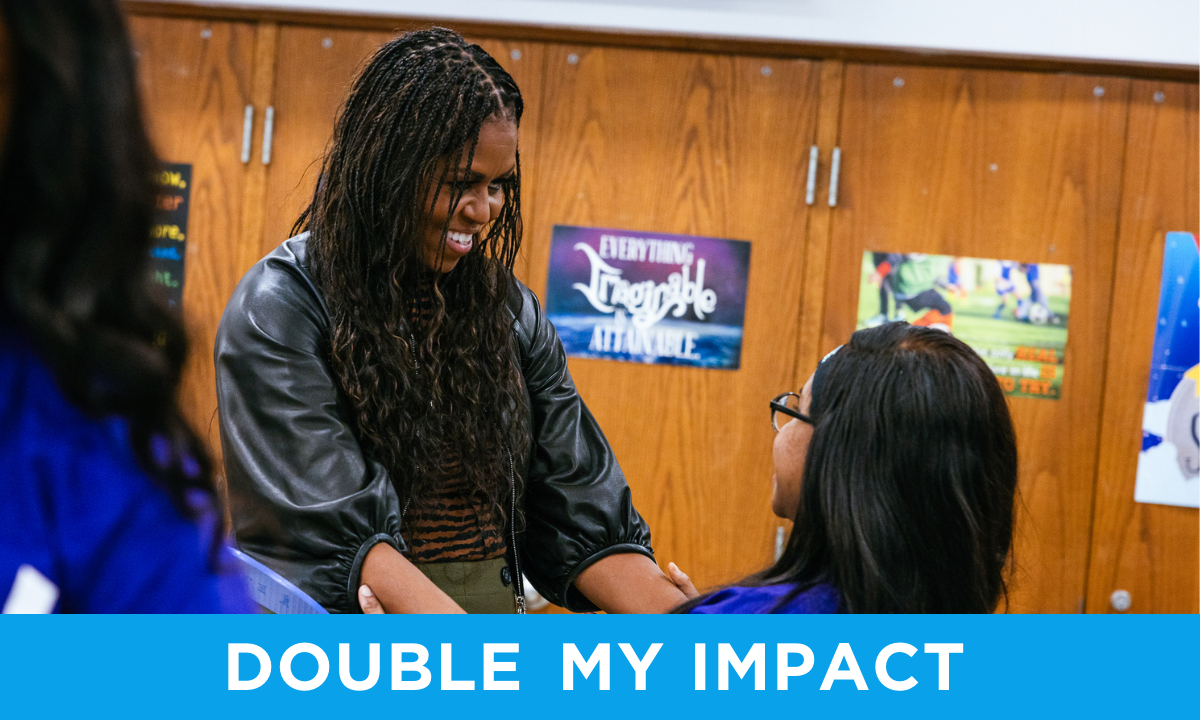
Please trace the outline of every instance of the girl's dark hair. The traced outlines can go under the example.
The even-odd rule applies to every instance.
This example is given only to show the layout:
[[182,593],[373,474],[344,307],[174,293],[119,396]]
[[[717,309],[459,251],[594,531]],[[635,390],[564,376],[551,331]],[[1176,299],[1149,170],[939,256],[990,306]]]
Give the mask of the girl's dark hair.
[[136,86],[132,52],[120,12],[111,0],[58,0],[51,2],[0,0],[15,81],[12,106],[0,163],[0,303],[5,319],[29,336],[67,398],[91,417],[118,416],[127,420],[133,447],[142,468],[167,491],[184,516],[195,517],[194,507],[215,503],[209,456],[181,416],[174,398],[186,352],[185,330],[151,282],[149,271],[150,234],[155,192],[152,177],[159,167],[144,128]]
[[777,606],[782,607],[799,593],[821,582],[837,588],[845,611],[856,613],[990,613],[1007,594],[1006,578],[1013,531],[1013,513],[1017,481],[1016,439],[1005,397],[991,370],[972,349],[946,332],[898,323],[857,331],[846,345],[827,359],[819,393],[814,394],[810,415],[816,420],[803,471],[801,493],[792,533],[777,563],[740,584],[755,586],[789,583],[797,586]]
[[[308,255],[311,269],[324,294],[331,320],[329,356],[337,381],[351,404],[358,437],[365,450],[388,469],[401,494],[418,502],[451,472],[503,513],[509,478],[508,451],[518,458],[529,446],[523,419],[527,407],[513,340],[514,315],[506,306],[515,291],[512,267],[521,239],[519,160],[514,179],[506,183],[502,211],[477,239],[475,248],[443,278],[428,268],[421,237],[444,186],[450,188],[450,219],[465,190],[446,176],[472,164],[481,126],[494,117],[519,125],[524,105],[514,80],[487,52],[450,30],[435,28],[406,34],[380,48],[356,80],[337,121],[312,201],[293,230],[309,230]],[[414,323],[416,307],[423,307],[428,317]]]

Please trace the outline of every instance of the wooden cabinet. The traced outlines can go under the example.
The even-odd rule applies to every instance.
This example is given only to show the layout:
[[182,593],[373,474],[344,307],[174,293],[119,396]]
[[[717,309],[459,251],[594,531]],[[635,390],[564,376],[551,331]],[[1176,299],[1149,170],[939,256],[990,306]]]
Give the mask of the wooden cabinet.
[[[765,402],[778,393],[798,388],[823,352],[846,340],[855,327],[859,267],[864,249],[925,252],[1068,264],[1074,271],[1065,385],[1059,401],[1015,399],[1010,403],[1019,435],[1021,490],[1012,611],[1070,612],[1105,610],[1112,589],[1129,590],[1135,611],[1197,611],[1197,512],[1132,503],[1137,431],[1145,388],[1163,231],[1197,229],[1197,85],[1062,74],[885,65],[674,50],[481,37],[478,41],[514,75],[527,101],[521,133],[525,235],[516,273],[539,294],[544,290],[553,224],[576,224],[749,240],[753,244],[741,369],[720,371],[571,359],[577,385],[611,441],[653,535],[658,558],[677,561],[702,586],[732,581],[770,562],[778,523],[769,512],[772,434]],[[194,164],[184,304],[193,343],[180,403],[218,454],[211,343],[224,305],[244,270],[286,238],[311,195],[337,112],[357,71],[393,31],[325,27],[297,22],[221,22],[146,15],[131,20],[153,138],[165,160]],[[810,148],[816,145],[820,160],[814,206],[804,202]],[[842,155],[836,208],[828,205],[830,160],[835,145]],[[253,108],[250,158],[241,161],[245,107]],[[269,163],[262,150],[268,108],[274,117]]]
[[798,342],[808,207],[803,200],[810,147],[815,140],[820,77],[819,62],[567,45],[546,47],[542,119],[535,158],[536,178],[529,190],[537,212],[525,235],[534,291],[543,291],[553,224],[567,224],[622,228],[635,231],[691,234],[751,241],[752,249],[741,368],[729,371],[572,359],[569,366],[579,389],[609,439],[629,481],[637,507],[650,524],[659,561],[677,561],[700,586],[729,582],[765,566],[773,557],[775,522],[770,510],[772,432],[767,403],[775,394],[796,389],[793,358]]
[[290,235],[293,224],[311,200],[323,154],[330,140],[337,113],[358,70],[378,47],[394,36],[389,33],[288,26],[281,29],[279,35],[272,105],[275,122],[271,162],[267,170],[267,186],[263,235],[257,239],[259,256],[265,255]]
[[1148,384],[1161,276],[1165,232],[1185,230],[1200,235],[1200,129],[1197,109],[1200,102],[1196,85],[1141,81],[1133,82],[1130,105],[1107,360],[1087,594],[1088,612],[1112,612],[1111,594],[1122,589],[1131,595],[1130,612],[1196,613],[1200,608],[1200,530],[1195,509],[1135,503],[1133,499],[1144,406]]
[[143,103],[157,152],[167,162],[191,163],[193,167],[185,261],[184,314],[191,345],[180,394],[180,405],[186,416],[219,456],[214,365],[212,350],[218,323],[226,302],[245,269],[243,227],[246,215],[259,212],[243,203],[247,187],[247,165],[241,162],[245,109],[251,102],[257,26],[247,22],[213,22],[173,18],[133,17],[129,24],[137,57]]

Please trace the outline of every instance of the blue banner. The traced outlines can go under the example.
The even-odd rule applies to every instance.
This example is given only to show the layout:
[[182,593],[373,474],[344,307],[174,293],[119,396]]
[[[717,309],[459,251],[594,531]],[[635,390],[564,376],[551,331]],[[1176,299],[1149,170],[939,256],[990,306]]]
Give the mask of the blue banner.
[[1117,716],[1141,717],[1152,711],[1189,715],[1196,710],[1195,681],[1200,674],[1200,616],[548,616],[133,616],[0,616],[0,717],[108,716],[232,717],[458,717],[557,714],[567,718],[613,718],[653,711],[693,717],[745,717],[748,712],[782,712],[800,716],[963,716],[977,718]]

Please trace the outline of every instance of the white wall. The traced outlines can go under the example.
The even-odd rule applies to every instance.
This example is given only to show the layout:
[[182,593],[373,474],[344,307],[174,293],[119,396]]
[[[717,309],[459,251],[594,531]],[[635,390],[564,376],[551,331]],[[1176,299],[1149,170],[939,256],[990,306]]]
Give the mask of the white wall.
[[486,0],[200,0],[206,4],[373,14],[694,35],[838,43],[944,51],[960,51],[1200,66],[1200,2],[1193,0]]

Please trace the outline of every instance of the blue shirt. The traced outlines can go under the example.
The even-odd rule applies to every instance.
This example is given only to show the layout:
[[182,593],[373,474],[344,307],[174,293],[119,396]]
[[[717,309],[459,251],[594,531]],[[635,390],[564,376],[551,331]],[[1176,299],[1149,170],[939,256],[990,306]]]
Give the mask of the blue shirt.
[[836,589],[830,584],[818,584],[798,594],[781,607],[777,607],[780,601],[796,587],[791,584],[777,584],[758,587],[748,587],[732,586],[715,593],[691,610],[691,614],[755,614],[770,613],[801,614],[832,614],[839,612],[840,596]]
[[[91,613],[206,613],[251,611],[243,579],[235,573],[216,573],[210,566],[211,532],[186,519],[137,463],[123,419],[91,419],[64,397],[50,372],[21,333],[0,320],[0,498],[0,606],[11,596],[19,568],[30,566],[59,589],[55,611]],[[22,577],[34,575],[26,568]]]

